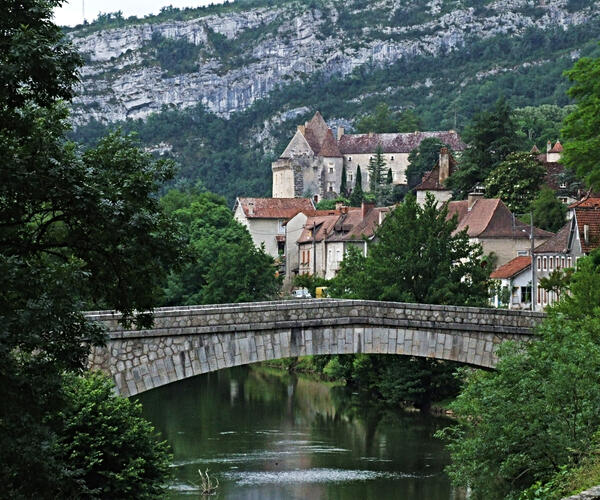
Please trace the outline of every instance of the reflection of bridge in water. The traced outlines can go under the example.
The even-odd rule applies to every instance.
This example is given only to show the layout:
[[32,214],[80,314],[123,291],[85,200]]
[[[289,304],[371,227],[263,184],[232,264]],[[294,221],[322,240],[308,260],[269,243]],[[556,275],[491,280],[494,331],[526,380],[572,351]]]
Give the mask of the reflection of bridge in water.
[[100,369],[111,375],[120,394],[130,396],[179,380],[224,368],[268,360],[307,355],[369,353],[408,355],[454,361],[482,368],[493,368],[497,360],[495,350],[505,339],[526,340],[532,338],[532,330],[545,315],[538,313],[492,309],[354,300],[321,299],[163,308],[155,310],[153,327],[145,330],[125,330],[118,323],[119,316],[107,311],[90,312],[88,317],[106,324],[109,334],[106,347],[94,348],[90,357],[89,369]]

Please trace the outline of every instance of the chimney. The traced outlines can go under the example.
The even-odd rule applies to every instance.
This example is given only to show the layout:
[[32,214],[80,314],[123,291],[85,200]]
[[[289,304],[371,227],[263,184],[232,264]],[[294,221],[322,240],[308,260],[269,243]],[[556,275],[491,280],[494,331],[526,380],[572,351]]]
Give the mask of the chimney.
[[344,206],[342,201],[337,201],[335,204],[335,210],[337,211],[341,211],[343,206]]
[[589,244],[589,226],[590,225],[586,224],[584,226],[584,240],[585,244]]
[[468,194],[468,211],[472,211],[471,210],[478,200],[483,199],[483,194],[481,191],[475,190],[474,191]]
[[337,131],[337,140],[339,141],[343,137],[344,133],[345,132],[344,127],[338,126]]
[[449,152],[447,147],[441,147],[439,155],[439,182],[442,186],[446,180],[450,175]]
[[375,202],[365,202],[363,201],[361,205],[361,218],[364,219],[368,214],[375,206]]
[[249,214],[250,216],[254,216],[254,204],[253,202],[249,202],[248,204],[248,208]]
[[297,130],[301,132],[304,136],[305,132],[305,125],[298,125]]

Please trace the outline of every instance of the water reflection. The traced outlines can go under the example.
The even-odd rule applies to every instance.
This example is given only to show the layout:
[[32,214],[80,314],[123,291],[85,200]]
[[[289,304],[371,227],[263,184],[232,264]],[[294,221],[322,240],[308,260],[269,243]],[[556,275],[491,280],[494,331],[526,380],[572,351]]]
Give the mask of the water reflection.
[[410,414],[385,412],[357,405],[355,398],[342,387],[334,387],[304,378],[281,374],[259,368],[239,367],[198,377],[150,391],[140,396],[145,415],[154,423],[173,448],[176,481],[173,485],[170,499],[198,497],[198,469],[208,469],[217,476],[221,484],[218,494],[212,498],[245,499],[370,499],[399,498],[436,500],[461,499],[461,495],[452,491],[448,480],[442,471],[448,459],[441,443],[431,435],[447,421]]

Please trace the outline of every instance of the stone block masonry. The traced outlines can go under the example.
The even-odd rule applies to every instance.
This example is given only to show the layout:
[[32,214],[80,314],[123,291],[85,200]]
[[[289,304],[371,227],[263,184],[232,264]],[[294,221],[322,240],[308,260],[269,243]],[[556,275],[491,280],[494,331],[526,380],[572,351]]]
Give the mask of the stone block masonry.
[[493,309],[352,300],[324,299],[162,308],[155,310],[153,327],[145,330],[126,330],[118,323],[119,315],[109,311],[88,312],[88,318],[104,323],[109,337],[105,347],[94,347],[90,355],[88,368],[105,372],[113,378],[118,392],[126,397],[186,378],[224,368],[289,357],[310,355],[364,353],[408,355],[454,361],[491,370],[497,362],[496,350],[499,344],[507,340],[532,340],[535,326],[545,317],[540,313]]

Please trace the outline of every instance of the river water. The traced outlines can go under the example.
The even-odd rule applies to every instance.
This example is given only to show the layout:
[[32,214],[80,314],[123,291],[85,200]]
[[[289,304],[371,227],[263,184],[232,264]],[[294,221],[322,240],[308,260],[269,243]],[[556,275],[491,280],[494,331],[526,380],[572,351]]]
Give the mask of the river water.
[[149,391],[139,397],[146,417],[150,419],[173,448],[175,480],[170,489],[170,499],[200,498],[198,469],[207,470],[220,481],[218,493],[210,498],[257,500],[326,499],[346,500],[371,499],[459,500],[465,498],[452,488],[443,470],[449,459],[441,442],[432,436],[435,431],[450,422],[442,419],[401,412],[382,412],[356,403],[356,398],[347,389],[262,368],[239,367],[197,377]]

